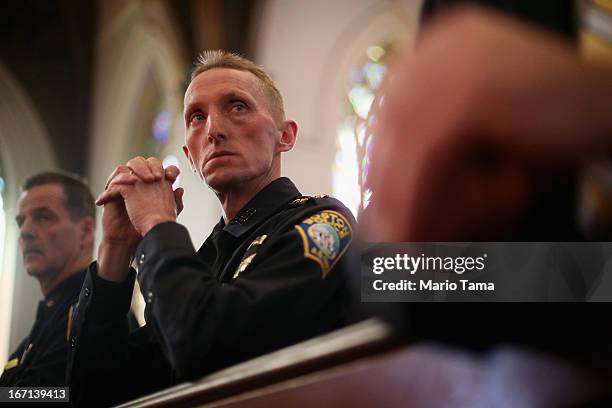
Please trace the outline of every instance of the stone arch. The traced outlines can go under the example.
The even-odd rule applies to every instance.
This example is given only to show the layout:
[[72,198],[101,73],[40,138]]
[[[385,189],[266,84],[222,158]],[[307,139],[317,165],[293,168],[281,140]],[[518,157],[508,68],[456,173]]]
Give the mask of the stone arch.
[[180,95],[183,84],[184,73],[180,48],[177,37],[172,31],[172,26],[162,7],[138,7],[134,1],[126,5],[109,23],[102,27],[97,46],[93,120],[89,170],[94,190],[103,187],[107,176],[118,163],[129,158],[133,140],[133,117],[141,115],[140,104],[147,87],[156,87],[177,113],[180,109],[181,103]]
[[[143,99],[155,94],[162,96],[173,116],[172,127],[162,154],[176,156],[183,171],[181,182],[186,191],[185,208],[179,219],[187,225],[193,240],[197,244],[210,230],[217,220],[219,212],[217,203],[188,170],[189,166],[181,150],[184,137],[182,118],[183,97],[189,65],[184,48],[164,2],[153,1],[146,4],[138,2],[127,2],[117,11],[111,2],[103,15],[111,15],[103,21],[97,47],[96,80],[89,172],[94,192],[101,191],[109,174],[117,165],[126,161],[134,154],[133,145],[136,141],[133,132],[135,121],[142,121]],[[98,242],[102,229],[97,228]],[[156,87],[155,92],[149,92],[151,87]]]
[[34,173],[56,167],[57,163],[56,158],[43,123],[29,97],[5,65],[0,61],[0,139],[0,154],[6,185],[4,209],[7,221],[4,239],[4,250],[0,257],[0,361],[6,361],[9,349],[17,346],[17,342],[26,335],[34,319],[37,304],[33,300],[42,297],[37,282],[26,275],[17,246],[18,229],[14,222],[17,211],[16,205],[19,194],[19,185],[25,178]]

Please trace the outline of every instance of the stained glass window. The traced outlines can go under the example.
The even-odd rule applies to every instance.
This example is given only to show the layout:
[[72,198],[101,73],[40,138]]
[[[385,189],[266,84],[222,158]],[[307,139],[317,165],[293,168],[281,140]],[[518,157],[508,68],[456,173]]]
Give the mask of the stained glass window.
[[[161,158],[163,167],[165,168],[172,164],[179,168],[179,162],[176,156],[172,155],[164,155],[162,159],[160,156],[164,149],[170,136],[173,120],[172,112],[168,109],[162,109],[158,111],[154,117],[151,128],[151,132],[153,148],[150,155],[156,156]],[[180,182],[180,175],[173,185],[174,188],[178,187]]]
[[[134,131],[137,137],[133,146],[133,150],[130,156],[156,157],[160,159],[164,168],[170,165],[174,165],[180,168],[178,158],[174,155],[170,154],[166,154],[171,137],[175,118],[173,111],[169,107],[156,84],[154,80],[151,86],[147,87],[142,96],[142,116],[135,118],[134,125]],[[145,325],[144,315],[144,311],[146,303],[136,283],[134,290],[131,308],[140,326]],[[173,184],[173,188],[180,187],[180,175]]]
[[366,49],[364,57],[365,62],[359,67],[354,69],[349,73],[346,97],[340,107],[340,113],[341,119],[337,129],[337,149],[333,170],[333,187],[334,195],[342,201],[357,216],[367,206],[371,193],[365,187],[365,182],[368,172],[372,145],[371,128],[375,117],[371,113],[371,108],[375,98],[375,93],[382,81],[386,68],[384,61],[387,47],[372,45]]
[[[137,134],[139,134],[139,143],[136,144],[137,148],[132,155],[140,155],[144,157],[149,157],[153,156],[161,159],[164,168],[170,165],[174,165],[179,167],[179,160],[173,155],[167,155],[163,153],[167,150],[168,142],[171,136],[172,128],[174,119],[174,115],[164,102],[159,92],[155,91],[144,100],[146,105],[149,100],[149,107],[146,111],[141,120],[136,123],[137,129]],[[175,188],[179,186],[180,175],[174,183]]]
[[160,143],[164,143],[168,138],[170,133],[170,129],[172,121],[172,113],[167,109],[162,109],[155,115],[152,126],[152,133],[153,139]]

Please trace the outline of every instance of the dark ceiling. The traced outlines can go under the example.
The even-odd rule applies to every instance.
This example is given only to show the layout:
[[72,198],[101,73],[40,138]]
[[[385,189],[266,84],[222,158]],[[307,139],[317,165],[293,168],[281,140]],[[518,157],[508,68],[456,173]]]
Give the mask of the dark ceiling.
[[[92,101],[95,42],[99,9],[98,2],[78,0],[21,0],[4,3],[0,19],[0,60],[10,71],[34,104],[50,137],[60,168],[84,175],[87,169],[87,158]],[[191,57],[195,59],[200,47],[222,48],[250,56],[248,36],[251,28],[252,14],[254,1],[234,0],[167,0],[167,5]],[[24,134],[24,144],[29,139]]]

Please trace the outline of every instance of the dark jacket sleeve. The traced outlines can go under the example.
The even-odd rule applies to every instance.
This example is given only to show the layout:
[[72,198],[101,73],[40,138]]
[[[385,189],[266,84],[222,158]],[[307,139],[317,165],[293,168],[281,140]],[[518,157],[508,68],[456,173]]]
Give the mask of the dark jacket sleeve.
[[[17,379],[17,366],[7,369],[5,365],[5,368],[0,377],[0,386],[12,386],[16,383]],[[16,360],[18,361],[27,346],[27,338],[21,342],[17,348],[9,357],[7,363]]]
[[[23,387],[32,386],[36,387],[47,386],[65,386],[65,380],[66,361],[68,350],[65,334],[66,330],[65,326],[52,327],[56,333],[50,333],[49,336],[53,336],[54,340],[43,350],[38,350],[34,361],[28,364],[26,369],[20,370],[16,369],[14,377],[9,369],[0,380],[0,386],[19,386]],[[27,358],[32,356],[25,356]]]
[[70,385],[70,397],[74,406],[108,406],[140,396],[170,385],[170,367],[161,353],[149,327],[145,326],[130,335],[126,316],[129,310],[135,277],[135,271],[131,269],[129,277],[125,282],[117,283],[106,281],[97,276],[95,262],[88,271],[79,299],[77,310],[73,317],[73,329],[70,335],[70,350],[67,371],[67,380]]
[[9,360],[18,359],[18,365],[5,371],[0,378],[0,386],[34,386],[38,387],[45,386],[65,386],[65,377],[68,346],[66,335],[66,329],[68,321],[68,313],[61,313],[61,317],[53,321],[48,325],[42,342],[35,342],[33,351],[27,351],[31,339],[26,338],[19,346],[15,352],[10,356]]
[[164,223],[153,228],[144,238],[136,254],[140,262],[139,282],[152,311],[152,321],[164,353],[181,379],[188,379],[200,376],[207,372],[280,348],[336,328],[344,313],[347,302],[346,280],[341,271],[347,252],[323,279],[320,265],[304,256],[304,245],[298,231],[292,225],[264,242],[246,269],[235,279],[222,284],[199,258],[184,227],[175,223]]

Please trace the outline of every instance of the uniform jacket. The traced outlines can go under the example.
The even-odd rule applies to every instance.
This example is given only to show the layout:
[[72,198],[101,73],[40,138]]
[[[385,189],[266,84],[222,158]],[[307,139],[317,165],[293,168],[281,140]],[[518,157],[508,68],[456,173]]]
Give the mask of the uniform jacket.
[[82,291],[71,340],[74,346],[71,359],[71,399],[79,405],[106,405],[130,399],[179,382],[196,378],[213,371],[335,329],[344,323],[350,300],[346,277],[356,254],[351,244],[355,222],[349,211],[337,200],[327,197],[303,197],[288,178],[279,178],[265,187],[227,224],[221,219],[197,253],[184,226],[172,222],[159,224],[148,232],[138,247],[135,258],[139,269],[138,280],[147,305],[145,313],[147,324],[135,333],[128,335],[125,319],[136,273],[132,270],[128,279],[121,283],[108,282],[97,276],[95,263],[91,266]]
[[11,355],[0,378],[0,386],[64,386],[68,351],[68,333],[71,322],[70,316],[78,299],[86,271],[82,270],[66,279],[58,285],[39,303],[35,322],[29,334]]

